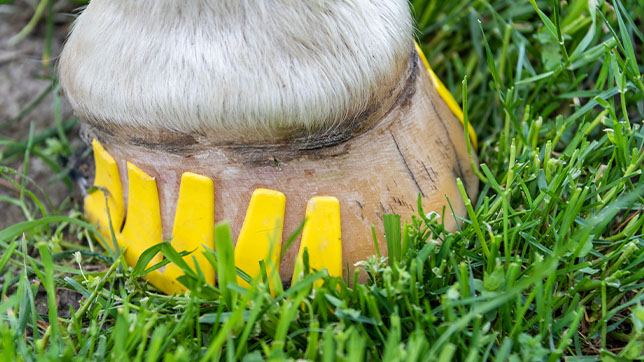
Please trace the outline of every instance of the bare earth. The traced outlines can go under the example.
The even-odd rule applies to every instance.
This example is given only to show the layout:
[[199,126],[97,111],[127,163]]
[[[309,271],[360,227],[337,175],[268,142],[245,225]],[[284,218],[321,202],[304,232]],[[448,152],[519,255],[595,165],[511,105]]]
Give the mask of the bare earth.
[[[51,81],[45,78],[53,76],[42,61],[45,44],[45,22],[43,18],[28,36],[14,46],[9,44],[10,39],[15,35],[29,22],[34,10],[27,1],[17,1],[12,4],[0,5],[0,140],[23,141],[28,138],[30,124],[33,123],[36,133],[55,127],[53,97],[51,92],[32,110],[20,119],[15,119],[36,98],[51,85]],[[51,182],[55,172],[38,158],[33,158],[29,165],[28,176],[41,187],[56,208],[65,198],[71,196],[68,188],[60,181]],[[71,7],[66,3],[60,3],[64,7],[55,19],[54,34],[52,45],[52,61],[56,61],[69,27],[74,18]],[[20,208],[2,202],[0,209],[0,228],[4,228],[25,219]],[[19,195],[16,187],[7,179],[0,179],[0,195],[15,197]],[[8,161],[0,157],[0,166],[5,166],[22,171],[22,156],[16,161]],[[73,115],[67,102],[62,102],[62,119],[66,120]],[[79,144],[78,132],[74,130],[68,134],[71,144]],[[29,189],[35,192],[37,188],[32,185]],[[41,193],[37,191],[37,197],[43,197]],[[0,146],[0,152],[5,151],[4,147]],[[19,178],[13,179],[20,182]]]

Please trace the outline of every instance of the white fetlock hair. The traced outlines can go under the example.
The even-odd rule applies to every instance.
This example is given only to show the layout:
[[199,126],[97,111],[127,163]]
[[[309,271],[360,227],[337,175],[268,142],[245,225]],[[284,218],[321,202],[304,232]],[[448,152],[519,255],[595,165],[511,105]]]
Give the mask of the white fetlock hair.
[[77,20],[62,53],[59,65],[61,84],[78,117],[94,124],[111,127],[129,127],[199,134],[218,132],[241,135],[245,138],[269,140],[283,130],[296,129],[310,130],[331,129],[355,118],[376,102],[391,95],[407,68],[413,45],[411,14],[407,0],[92,0]]

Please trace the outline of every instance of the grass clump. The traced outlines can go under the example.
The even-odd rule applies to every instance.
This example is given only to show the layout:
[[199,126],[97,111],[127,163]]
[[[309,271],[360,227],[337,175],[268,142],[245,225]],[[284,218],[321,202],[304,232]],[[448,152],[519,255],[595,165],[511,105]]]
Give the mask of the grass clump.
[[[361,284],[328,277],[323,271],[313,271],[288,289],[271,296],[266,283],[256,280],[248,290],[237,286],[228,257],[208,257],[227,277],[227,284],[208,286],[199,274],[187,271],[184,281],[192,290],[184,295],[171,297],[159,294],[138,277],[144,267],[128,268],[119,255],[108,256],[93,247],[93,228],[70,206],[52,207],[39,200],[24,166],[22,173],[3,165],[0,173],[20,188],[20,198],[3,197],[3,201],[21,205],[28,220],[0,231],[0,269],[2,284],[0,311],[0,353],[5,360],[59,359],[206,360],[214,359],[247,360],[302,358],[313,360],[551,360],[629,360],[642,357],[644,346],[644,215],[643,141],[644,89],[642,82],[642,25],[644,10],[639,1],[453,1],[448,8],[437,1],[414,0],[420,42],[434,68],[464,106],[467,118],[478,130],[481,191],[475,204],[460,187],[469,213],[458,232],[445,232],[441,221],[454,216],[447,210],[441,214],[420,212],[416,218],[402,221],[394,215],[384,217],[389,260],[376,255],[360,264],[370,281]],[[32,136],[26,141],[2,141],[23,153],[25,165],[45,147]],[[83,298],[63,311],[58,307],[61,290],[70,290]],[[216,227],[217,245],[231,245],[230,233],[225,224]],[[170,260],[179,256],[167,243],[157,248]]]

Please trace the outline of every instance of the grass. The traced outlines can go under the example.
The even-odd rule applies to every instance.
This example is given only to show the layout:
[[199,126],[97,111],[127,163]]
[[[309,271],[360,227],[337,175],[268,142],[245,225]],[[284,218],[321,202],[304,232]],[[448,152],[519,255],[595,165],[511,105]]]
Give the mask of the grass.
[[[451,1],[449,7],[438,1],[413,0],[419,40],[435,70],[465,108],[465,115],[478,131],[481,191],[475,205],[467,199],[468,216],[457,233],[446,232],[439,221],[452,215],[421,212],[402,226],[397,216],[385,217],[390,260],[375,256],[360,265],[370,276],[367,284],[350,283],[314,271],[288,289],[272,297],[263,281],[255,281],[249,290],[237,286],[230,257],[209,257],[229,282],[219,286],[208,286],[199,274],[188,270],[183,280],[192,291],[176,297],[163,296],[139,278],[144,267],[128,268],[120,255],[106,255],[92,239],[94,228],[84,222],[76,204],[50,205],[28,175],[32,157],[44,158],[57,174],[66,168],[56,163],[56,156],[70,154],[66,123],[53,114],[56,126],[44,136],[32,132],[26,141],[2,136],[3,165],[22,162],[21,171],[1,165],[0,174],[20,191],[18,196],[1,196],[1,201],[21,206],[27,220],[0,231],[0,299],[0,354],[3,360],[203,360],[247,360],[302,358],[314,360],[523,360],[620,361],[644,357],[644,215],[643,141],[644,91],[642,76],[644,9],[639,1]],[[62,289],[72,290],[82,297],[79,305],[63,311],[56,307]],[[216,226],[217,248],[232,244],[226,223]],[[171,261],[180,258],[166,243],[157,248]],[[36,308],[44,298],[47,311]],[[63,173],[58,182],[70,182]]]

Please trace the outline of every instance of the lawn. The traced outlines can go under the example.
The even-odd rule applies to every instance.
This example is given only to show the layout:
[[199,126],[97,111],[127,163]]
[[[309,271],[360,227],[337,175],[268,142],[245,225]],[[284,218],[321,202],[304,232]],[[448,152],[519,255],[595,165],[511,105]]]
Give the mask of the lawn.
[[[455,215],[420,210],[417,217],[404,221],[393,215],[384,217],[389,258],[374,256],[360,264],[369,277],[367,284],[354,283],[355,275],[331,279],[322,271],[313,271],[290,288],[271,295],[265,282],[257,279],[248,290],[236,285],[228,224],[215,226],[218,253],[211,256],[220,277],[219,286],[207,285],[201,276],[188,269],[183,280],[192,289],[184,295],[165,296],[141,279],[145,263],[129,268],[121,255],[104,251],[96,242],[94,227],[84,221],[79,203],[72,198],[70,160],[79,154],[75,118],[62,117],[57,93],[45,129],[30,128],[29,111],[45,97],[35,93],[16,119],[0,119],[0,202],[20,216],[0,231],[0,358],[4,360],[133,360],[158,361],[298,359],[321,360],[466,360],[557,361],[630,360],[644,357],[644,184],[643,171],[644,67],[644,6],[641,0],[497,1],[455,1],[412,0],[418,40],[433,68],[458,100],[479,137],[477,172],[481,190],[477,202],[466,201],[468,215],[457,232],[446,232],[440,222]],[[41,54],[46,62],[51,55],[51,32],[59,8],[46,0],[32,11],[41,19],[22,24],[44,33]],[[55,203],[42,187],[51,182],[65,185]],[[31,178],[34,162],[49,168],[50,179]],[[161,250],[168,260],[181,260],[167,242],[149,253]],[[25,123],[25,132],[7,132],[10,122]],[[54,75],[47,92],[59,91]]]

